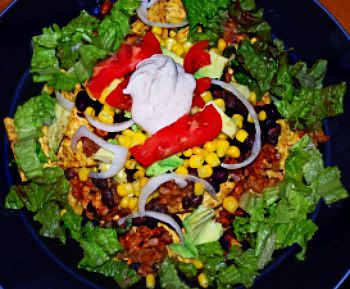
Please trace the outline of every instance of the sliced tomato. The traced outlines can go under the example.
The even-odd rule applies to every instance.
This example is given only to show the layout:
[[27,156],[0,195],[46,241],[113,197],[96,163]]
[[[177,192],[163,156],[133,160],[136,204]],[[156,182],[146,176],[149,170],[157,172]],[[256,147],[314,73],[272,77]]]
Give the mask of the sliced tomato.
[[130,148],[131,153],[140,164],[147,166],[157,161],[192,147],[201,145],[213,139],[221,132],[222,126],[222,122],[221,117],[213,105],[208,105],[201,111],[193,115],[185,115],[172,124],[160,130],[149,138],[146,141],[143,145],[137,145]]
[[130,77],[129,77],[127,78],[126,78],[109,94],[106,99],[106,103],[113,107],[121,109],[130,111],[132,104],[132,99],[130,95],[127,95],[123,93],[123,91],[127,86],[129,82]]
[[94,68],[94,72],[92,78],[88,81],[87,88],[90,95],[97,99],[100,97],[104,89],[115,79],[124,77],[131,73],[135,70],[138,63],[145,59],[150,57],[155,54],[160,54],[162,53],[159,41],[152,32],[147,32],[143,38],[143,41],[139,44],[134,45],[122,44],[117,53],[100,63]]
[[211,79],[208,77],[204,77],[196,80],[196,87],[194,92],[194,96],[192,102],[192,107],[197,106],[201,108],[202,108],[205,106],[205,102],[201,96],[201,94],[209,89],[211,85]]
[[209,41],[207,40],[203,40],[194,44],[190,49],[186,55],[184,61],[184,70],[189,73],[194,74],[196,71],[205,66],[211,64],[210,55],[210,54],[205,50],[209,48]]

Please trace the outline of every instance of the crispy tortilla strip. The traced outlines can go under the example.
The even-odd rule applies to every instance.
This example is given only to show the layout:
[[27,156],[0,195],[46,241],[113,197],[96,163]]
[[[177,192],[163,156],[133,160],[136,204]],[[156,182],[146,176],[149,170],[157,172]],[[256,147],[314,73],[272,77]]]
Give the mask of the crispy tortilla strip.
[[[14,145],[17,141],[18,139],[18,135],[17,135],[15,130],[14,119],[7,117],[4,120],[5,129],[7,133],[10,142],[10,146],[14,155],[15,160],[16,158],[16,157],[14,153]],[[21,169],[18,169],[19,174],[22,182],[28,181],[24,173]]]
[[170,23],[178,23],[183,21],[186,17],[186,12],[183,5],[181,0],[160,0],[159,2],[154,4],[148,11],[147,15],[148,19],[155,22]]
[[285,162],[288,156],[288,151],[290,147],[297,143],[300,139],[299,134],[296,132],[291,131],[290,126],[287,122],[286,120],[282,119],[276,121],[277,123],[281,125],[281,133],[279,137],[278,142],[276,147],[281,157],[280,163],[280,167],[283,172],[283,176],[285,172]]
[[78,130],[80,126],[84,125],[91,129],[91,127],[88,122],[84,117],[80,117],[76,108],[74,108],[70,117],[65,135],[58,152],[58,164],[65,168],[74,167],[72,168],[85,167],[92,167],[97,165],[96,161],[91,157],[87,157],[83,151],[82,144],[81,142],[78,142],[76,153],[72,151],[71,144],[72,138],[77,130]]
[[202,204],[206,207],[211,208],[215,208],[221,205],[225,197],[232,192],[235,186],[235,184],[236,183],[227,181],[227,182],[221,184],[220,186],[220,190],[217,194],[217,198],[218,200],[213,199],[208,193],[205,193],[204,196],[203,202]]

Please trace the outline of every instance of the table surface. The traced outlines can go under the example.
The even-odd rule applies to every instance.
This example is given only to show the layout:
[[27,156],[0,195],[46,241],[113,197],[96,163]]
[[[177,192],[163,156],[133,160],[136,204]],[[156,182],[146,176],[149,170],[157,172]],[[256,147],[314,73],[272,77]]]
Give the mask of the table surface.
[[[320,0],[321,3],[335,16],[343,27],[350,33],[350,1],[348,0]],[[0,14],[10,3],[14,0],[0,0]]]

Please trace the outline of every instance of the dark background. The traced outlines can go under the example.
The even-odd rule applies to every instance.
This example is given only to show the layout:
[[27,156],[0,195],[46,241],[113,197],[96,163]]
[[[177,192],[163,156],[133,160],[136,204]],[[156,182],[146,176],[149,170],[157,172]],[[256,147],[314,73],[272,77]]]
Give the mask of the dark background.
[[[10,156],[4,133],[4,128],[1,121],[0,190],[0,285],[5,289],[55,289],[116,288],[112,281],[77,270],[75,264],[79,258],[80,250],[72,243],[65,247],[37,235],[27,213],[2,210],[4,197],[9,189],[7,161]],[[256,282],[255,289],[281,288],[286,289],[327,289],[334,288],[350,267],[350,199],[329,207],[321,203],[316,220],[319,230],[309,244],[306,261],[301,263],[292,256],[285,256],[278,266],[272,264]],[[27,96],[35,95],[37,87],[31,85],[27,78],[22,78],[29,66],[31,53],[30,40],[32,36],[40,33],[42,27],[48,26],[55,22],[61,25],[66,23],[79,12],[84,5],[89,8],[95,5],[94,1],[63,0],[57,1],[31,0],[32,1],[18,0],[12,8],[0,18],[0,107],[1,119],[12,114],[16,94],[22,101]],[[257,0],[259,5],[265,7],[265,14],[273,29],[274,34],[285,41],[289,47],[294,47],[297,56],[311,64],[318,58],[329,59],[329,67],[326,83],[345,81],[350,84],[350,41],[333,21],[313,1],[307,0]],[[337,164],[342,172],[342,180],[347,189],[350,190],[350,170],[346,169],[350,163],[350,101],[348,92],[345,104],[346,114],[328,122],[332,140],[327,153],[327,160],[330,165]],[[340,288],[350,288],[349,278]],[[18,87],[19,82],[23,87]]]

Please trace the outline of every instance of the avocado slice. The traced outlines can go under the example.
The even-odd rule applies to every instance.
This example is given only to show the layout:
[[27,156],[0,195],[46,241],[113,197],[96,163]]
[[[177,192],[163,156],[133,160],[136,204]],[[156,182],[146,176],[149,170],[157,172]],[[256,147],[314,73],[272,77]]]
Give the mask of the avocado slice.
[[164,55],[171,57],[174,61],[174,62],[183,66],[184,62],[184,59],[177,55],[171,51],[167,49],[162,47],[162,51]]
[[197,71],[194,75],[196,79],[204,77],[208,77],[213,79],[220,79],[222,75],[226,65],[228,61],[228,59],[213,52],[209,52],[211,61],[211,64],[203,67]]
[[222,121],[222,132],[224,133],[232,139],[233,139],[237,131],[237,126],[235,120],[227,115],[212,101],[207,104],[212,104],[218,112],[220,114]]

